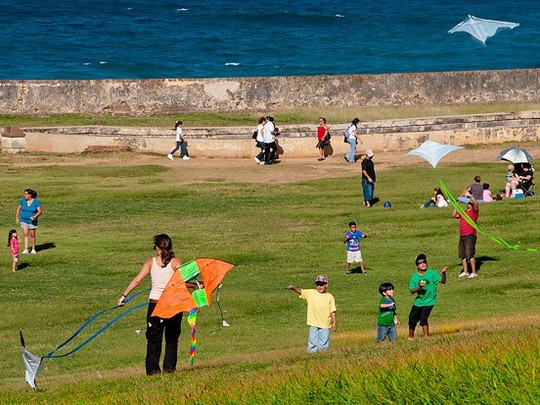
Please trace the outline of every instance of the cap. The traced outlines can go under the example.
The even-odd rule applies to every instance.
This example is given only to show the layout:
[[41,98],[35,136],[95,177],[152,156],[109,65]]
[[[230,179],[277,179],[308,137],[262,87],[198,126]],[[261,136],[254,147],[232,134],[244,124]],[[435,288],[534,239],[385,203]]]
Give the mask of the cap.
[[369,157],[373,157],[374,155],[373,151],[371,149],[367,149],[369,150],[366,150],[366,156]]
[[318,275],[315,281],[315,283],[319,282],[323,282],[325,284],[329,283],[327,282],[329,281],[327,276],[322,274],[320,275]]
[[425,260],[423,261],[427,262],[427,258],[425,254],[422,253],[417,256],[415,260],[415,264],[420,260]]

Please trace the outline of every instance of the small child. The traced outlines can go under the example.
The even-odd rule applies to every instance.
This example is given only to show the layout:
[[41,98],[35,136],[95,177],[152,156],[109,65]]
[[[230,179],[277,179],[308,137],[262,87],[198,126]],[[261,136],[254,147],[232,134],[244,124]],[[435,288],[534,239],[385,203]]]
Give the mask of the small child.
[[441,276],[434,270],[427,267],[427,259],[425,254],[419,254],[416,258],[415,262],[417,271],[413,273],[410,279],[409,287],[411,294],[417,294],[409,315],[409,335],[408,340],[413,340],[416,326],[419,321],[422,328],[424,337],[429,337],[429,329],[428,318],[434,306],[437,302],[437,284],[445,284],[447,267],[443,267]]
[[514,175],[514,167],[513,165],[509,165],[508,167],[508,171],[506,175],[505,195],[506,198],[510,198],[511,194],[511,186]]
[[490,185],[487,183],[483,183],[483,195],[482,193],[483,198],[482,199],[484,203],[488,203],[493,201],[493,198],[490,190],[489,189]]
[[17,267],[19,251],[19,237],[17,231],[13,229],[9,231],[8,238],[8,242],[7,246],[10,247],[10,251],[12,258],[12,271],[14,274],[17,270]]
[[399,321],[396,315],[396,305],[393,298],[394,294],[394,286],[390,283],[384,283],[379,286],[379,291],[382,296],[379,303],[378,316],[377,343],[382,342],[387,336],[390,341],[396,341],[397,335],[395,325],[399,323]]
[[349,232],[346,233],[343,243],[347,243],[347,262],[346,267],[345,274],[351,274],[350,266],[353,261],[358,263],[362,274],[366,274],[361,251],[359,242],[361,238],[367,238],[367,234],[363,233],[356,229],[356,224],[353,220],[349,224]]
[[307,300],[307,325],[309,326],[308,349],[308,353],[314,353],[318,351],[326,351],[329,347],[330,329],[335,332],[337,328],[336,309],[334,297],[327,291],[329,281],[327,275],[318,275],[315,281],[316,289],[300,289],[292,285],[288,285],[287,289],[295,291],[301,299]]

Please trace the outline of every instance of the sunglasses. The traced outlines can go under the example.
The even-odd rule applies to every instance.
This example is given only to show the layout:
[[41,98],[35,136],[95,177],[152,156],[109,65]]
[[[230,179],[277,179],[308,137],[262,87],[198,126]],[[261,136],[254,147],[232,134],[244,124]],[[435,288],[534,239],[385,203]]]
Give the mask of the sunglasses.
[[327,284],[327,283],[321,281],[317,281],[315,284],[318,286],[323,286]]
[[417,261],[416,264],[417,265],[423,264],[427,264],[427,262],[423,260],[419,260],[421,261]]

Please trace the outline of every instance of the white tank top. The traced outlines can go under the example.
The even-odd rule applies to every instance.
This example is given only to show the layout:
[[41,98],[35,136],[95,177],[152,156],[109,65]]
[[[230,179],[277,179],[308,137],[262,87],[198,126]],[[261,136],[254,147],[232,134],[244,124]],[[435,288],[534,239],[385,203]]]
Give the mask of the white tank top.
[[172,267],[171,262],[165,267],[160,267],[157,263],[154,256],[150,273],[152,286],[149,298],[155,300],[159,299],[167,284],[171,278],[174,273],[174,269]]

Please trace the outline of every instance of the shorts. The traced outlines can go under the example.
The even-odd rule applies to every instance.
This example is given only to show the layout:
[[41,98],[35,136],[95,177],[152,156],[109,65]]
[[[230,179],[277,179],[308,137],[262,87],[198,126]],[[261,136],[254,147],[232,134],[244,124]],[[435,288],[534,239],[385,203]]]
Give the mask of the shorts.
[[362,255],[360,250],[356,251],[348,251],[347,254],[347,263],[351,263],[355,262],[359,263],[363,262],[363,260]]
[[13,254],[12,252],[11,257],[12,255],[12,260],[14,263],[18,263],[18,254]]
[[434,306],[426,306],[418,307],[413,305],[410,312],[409,317],[409,328],[414,329],[419,321],[421,326],[425,326],[428,325],[428,319],[431,312]]
[[326,141],[318,141],[317,145],[315,146],[319,149],[324,149],[326,145]]
[[21,222],[20,225],[22,229],[26,229],[33,230],[37,229],[37,224],[28,223],[24,222]]
[[466,236],[461,236],[459,241],[458,250],[458,254],[460,258],[473,258],[475,255],[475,248],[477,236],[475,235],[468,235]]

